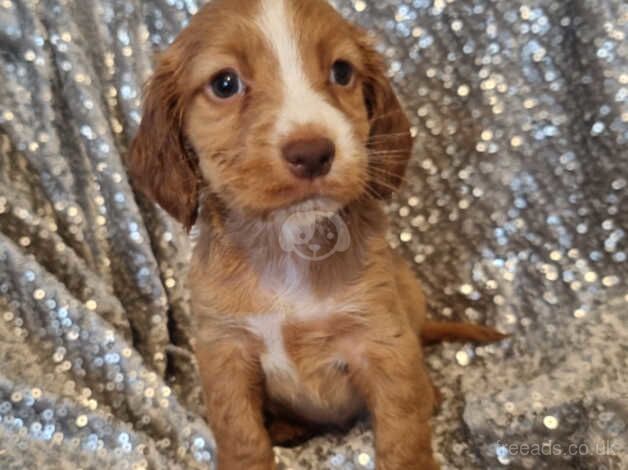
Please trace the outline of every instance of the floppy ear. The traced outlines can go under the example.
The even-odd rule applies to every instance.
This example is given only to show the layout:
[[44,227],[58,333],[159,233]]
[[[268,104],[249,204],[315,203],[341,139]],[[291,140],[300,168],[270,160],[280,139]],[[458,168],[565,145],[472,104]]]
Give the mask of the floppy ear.
[[366,35],[362,34],[360,44],[365,60],[365,71],[364,95],[371,127],[367,146],[369,153],[370,186],[374,193],[381,198],[389,197],[401,184],[412,151],[413,141],[410,130],[410,124],[386,74],[387,67],[383,58],[375,49],[371,41]]
[[183,129],[184,96],[182,96],[179,77],[182,69],[178,55],[169,50],[159,60],[153,76],[146,85],[142,120],[127,157],[128,170],[136,187],[153,200],[189,230],[195,221],[198,207],[198,190],[199,174],[198,163],[193,152],[186,151],[186,145]]

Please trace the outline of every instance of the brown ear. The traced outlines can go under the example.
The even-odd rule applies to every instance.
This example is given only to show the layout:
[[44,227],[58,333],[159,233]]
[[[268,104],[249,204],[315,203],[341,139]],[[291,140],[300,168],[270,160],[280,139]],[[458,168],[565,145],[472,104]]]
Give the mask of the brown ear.
[[159,61],[154,74],[146,86],[143,109],[143,117],[127,158],[128,170],[136,187],[156,202],[189,230],[195,221],[198,207],[198,188],[199,176],[198,163],[194,154],[187,151],[183,129],[183,120],[184,96],[182,96],[179,77],[182,69],[176,54],[168,50]]
[[412,152],[413,140],[410,130],[410,124],[386,74],[387,67],[383,58],[374,48],[370,39],[364,35],[361,44],[366,66],[366,74],[364,88],[364,95],[371,125],[368,144],[371,188],[378,197],[383,198],[389,197],[400,185],[403,179],[409,158]]

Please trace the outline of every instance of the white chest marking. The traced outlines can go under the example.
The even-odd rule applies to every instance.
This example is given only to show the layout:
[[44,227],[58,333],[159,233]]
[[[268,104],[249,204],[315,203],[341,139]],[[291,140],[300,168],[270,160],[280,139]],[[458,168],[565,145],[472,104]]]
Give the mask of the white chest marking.
[[344,302],[338,303],[330,300],[317,302],[310,301],[306,302],[285,302],[277,304],[277,312],[271,313],[264,313],[248,316],[245,321],[247,328],[264,342],[265,350],[261,356],[261,363],[266,374],[286,374],[297,380],[297,372],[294,364],[286,352],[282,329],[285,321],[304,322],[329,317],[329,315],[360,311],[359,303]]
[[269,314],[261,314],[248,317],[246,321],[247,325],[251,332],[263,340],[266,350],[262,354],[260,359],[264,370],[266,374],[284,374],[294,377],[296,373],[294,366],[285,349],[282,328],[285,317],[285,315],[280,313],[271,313]]

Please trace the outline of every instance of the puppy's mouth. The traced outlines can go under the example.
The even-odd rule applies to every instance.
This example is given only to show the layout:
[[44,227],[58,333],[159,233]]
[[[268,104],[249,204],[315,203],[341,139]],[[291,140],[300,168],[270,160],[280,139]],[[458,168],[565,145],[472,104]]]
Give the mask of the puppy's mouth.
[[335,197],[333,188],[325,184],[321,181],[312,181],[307,183],[287,184],[284,186],[272,188],[270,192],[276,199],[278,204],[270,210],[270,212],[281,211],[295,212],[304,211],[314,211],[335,212],[341,208],[343,204],[339,199]]
[[300,212],[321,212],[334,213],[341,209],[342,205],[334,199],[326,196],[314,195],[291,203],[285,206],[279,208],[272,212],[280,211],[286,214],[292,214]]

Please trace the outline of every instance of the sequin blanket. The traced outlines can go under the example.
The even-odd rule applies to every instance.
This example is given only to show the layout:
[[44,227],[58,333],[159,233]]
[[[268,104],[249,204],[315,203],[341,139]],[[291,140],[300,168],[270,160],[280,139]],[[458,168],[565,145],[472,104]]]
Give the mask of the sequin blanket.
[[[510,340],[491,346],[448,344],[428,349],[428,366],[445,399],[434,419],[436,452],[445,469],[628,469],[628,273],[626,233],[628,226],[628,50],[626,41],[628,6],[620,0],[337,0],[336,5],[347,16],[378,34],[398,90],[412,118],[418,142],[405,189],[388,207],[394,223],[389,240],[412,262],[427,291],[434,317],[487,323],[514,334]],[[188,239],[165,214],[131,191],[121,159],[140,121],[141,86],[150,73],[153,54],[167,45],[200,5],[193,0],[0,0],[0,469],[149,468],[210,468],[214,453],[212,435],[201,417],[199,384],[190,341],[191,325],[183,273],[189,253]],[[365,423],[346,435],[319,437],[298,448],[276,450],[281,469],[374,469],[372,435]]]

